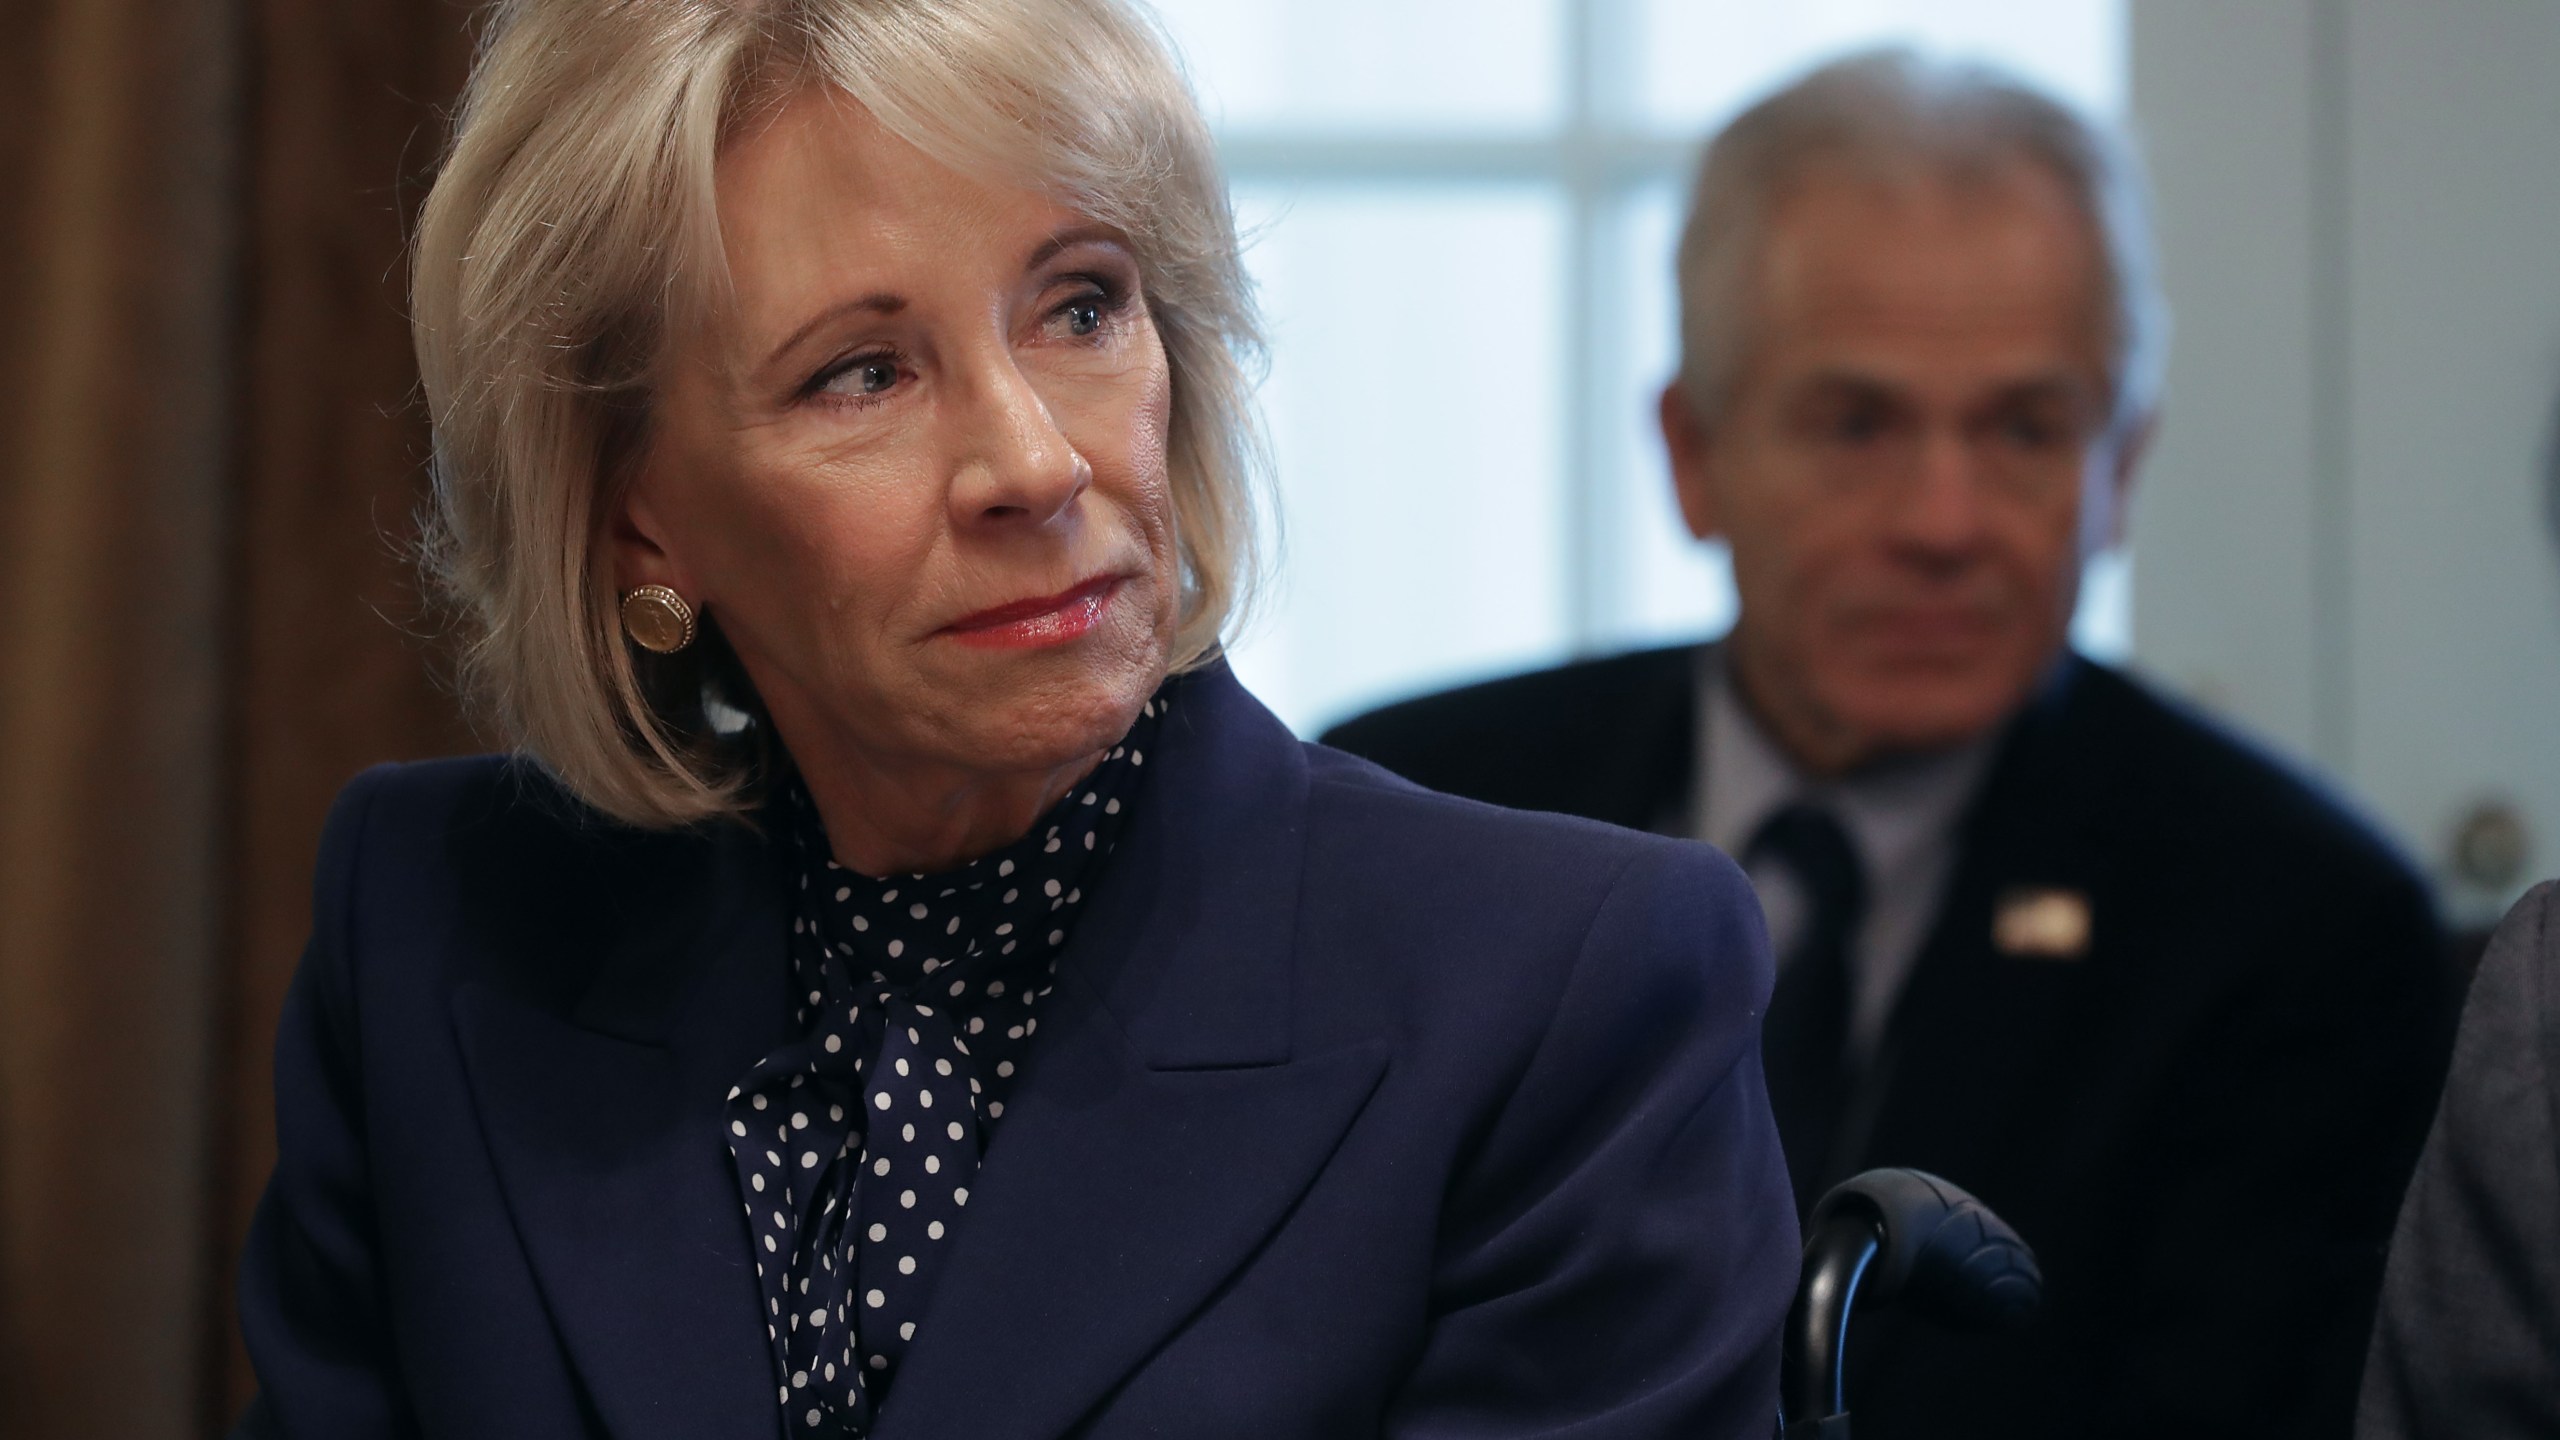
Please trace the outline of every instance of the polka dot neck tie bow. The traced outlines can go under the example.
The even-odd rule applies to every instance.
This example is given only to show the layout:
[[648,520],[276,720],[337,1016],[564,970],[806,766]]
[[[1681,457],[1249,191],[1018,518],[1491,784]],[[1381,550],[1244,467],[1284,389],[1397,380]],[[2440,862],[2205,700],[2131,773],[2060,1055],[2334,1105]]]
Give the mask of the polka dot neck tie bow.
[[915,1335],[992,1130],[1033,1035],[1060,950],[1124,823],[1166,701],[1159,695],[1123,742],[1017,843],[947,874],[876,879],[836,866],[813,802],[796,780],[777,806],[798,893],[789,945],[799,1040],[759,1063],[728,1097],[728,1142],[743,1191],[791,1435],[836,1440],[865,1436]]

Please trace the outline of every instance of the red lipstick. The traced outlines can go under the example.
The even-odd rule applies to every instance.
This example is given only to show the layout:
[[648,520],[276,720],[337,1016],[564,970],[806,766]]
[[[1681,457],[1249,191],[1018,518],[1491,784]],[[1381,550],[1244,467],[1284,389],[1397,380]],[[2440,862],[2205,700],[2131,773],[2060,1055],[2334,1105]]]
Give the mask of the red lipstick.
[[1122,581],[1118,576],[1102,576],[1055,595],[1014,602],[971,614],[944,627],[944,633],[963,644],[992,649],[1038,648],[1071,642],[1094,628]]

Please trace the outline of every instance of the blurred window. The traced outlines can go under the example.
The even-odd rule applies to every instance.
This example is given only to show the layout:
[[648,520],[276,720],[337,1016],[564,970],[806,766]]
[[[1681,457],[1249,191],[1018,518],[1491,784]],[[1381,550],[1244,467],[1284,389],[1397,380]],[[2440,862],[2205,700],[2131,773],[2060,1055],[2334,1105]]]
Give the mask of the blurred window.
[[[1219,132],[1274,348],[1263,398],[1278,462],[1279,562],[1265,606],[1234,652],[1242,678],[1302,733],[1396,696],[1569,657],[1708,634],[1729,625],[1735,604],[1724,554],[1688,540],[1674,509],[1650,411],[1675,355],[1671,255],[1695,143],[1752,98],[1843,51],[1890,41],[1999,61],[2110,118],[2121,112],[2126,86],[2125,0],[1390,0],[1156,0]],[[2129,567],[2112,557],[2089,574],[2077,633],[2084,650],[2120,657],[2130,645]]]

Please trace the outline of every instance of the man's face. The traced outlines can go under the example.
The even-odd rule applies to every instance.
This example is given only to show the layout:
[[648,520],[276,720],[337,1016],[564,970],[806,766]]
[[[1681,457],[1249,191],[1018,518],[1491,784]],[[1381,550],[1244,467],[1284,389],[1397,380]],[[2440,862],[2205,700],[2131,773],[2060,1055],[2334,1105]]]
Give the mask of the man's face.
[[1703,425],[1677,390],[1664,395],[1663,418],[1681,504],[1694,534],[1728,539],[1742,608],[1731,649],[1745,695],[1801,764],[1831,773],[1886,754],[1941,748],[1985,733],[2015,711],[2066,641],[2083,556],[2113,540],[2136,444],[2112,437],[2100,257],[2091,228],[2054,177],[2022,164],[1977,183],[1886,185],[1846,171],[1816,172],[1778,206],[1753,290],[1756,307],[1749,356],[1721,415]]

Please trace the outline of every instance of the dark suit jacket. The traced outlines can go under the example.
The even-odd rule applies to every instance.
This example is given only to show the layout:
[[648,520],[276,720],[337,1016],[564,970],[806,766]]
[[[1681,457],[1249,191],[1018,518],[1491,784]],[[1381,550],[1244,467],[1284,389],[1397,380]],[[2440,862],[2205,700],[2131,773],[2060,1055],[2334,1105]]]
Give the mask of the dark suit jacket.
[[[1775,1409],[1776,1328],[1793,1289],[1796,1233],[1755,1048],[1770,966],[1747,884],[1710,849],[1450,800],[1294,739],[1220,668],[1183,681],[1128,831],[1078,930],[918,1336],[873,1433],[880,1438],[1601,1436],[1765,1438]],[[241,1312],[264,1392],[243,1430],[304,1440],[781,1437],[785,1424],[720,1108],[730,1085],[787,1035],[784,896],[763,840],[739,825],[646,835],[595,819],[520,764],[484,759],[374,770],[347,789],[326,830],[312,945],[287,1007],[276,1057],[281,1156],[244,1262]]]
[[[1874,1165],[1917,1165],[1970,1188],[2014,1224],[2044,1260],[2049,1309],[2024,1337],[1976,1339],[1891,1320],[1868,1326],[1851,1359],[1859,1440],[1917,1437],[2346,1435],[2386,1237],[2440,1078],[2451,998],[2425,890],[2384,843],[2301,780],[2114,672],[2074,658],[2013,722],[1965,822],[1950,889],[1856,1102],[1847,1171]],[[1326,738],[1424,784],[1494,802],[1652,826],[1687,803],[1695,762],[1695,648],[1625,655],[1416,700],[1352,721]],[[2094,916],[2091,945],[2078,959],[2020,958],[1993,943],[2002,896],[2039,887],[2078,892]]]
[[2500,926],[2479,967],[2466,1005],[2443,1102],[2399,1218],[2365,1380],[2358,1433],[2365,1440],[2523,1440],[2560,1434],[2560,885],[2545,883],[2523,897]]

